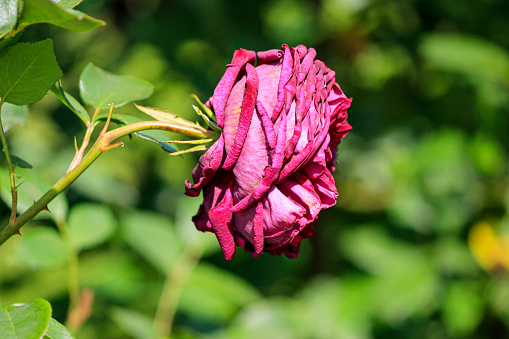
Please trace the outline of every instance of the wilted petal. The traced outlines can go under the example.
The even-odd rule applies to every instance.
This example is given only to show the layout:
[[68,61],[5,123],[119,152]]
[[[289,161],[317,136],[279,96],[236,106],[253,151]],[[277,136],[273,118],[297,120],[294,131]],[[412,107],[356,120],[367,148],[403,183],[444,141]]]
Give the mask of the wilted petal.
[[222,163],[224,148],[224,138],[222,134],[217,141],[212,145],[200,159],[198,164],[193,171],[193,177],[194,185],[187,181],[185,183],[185,187],[186,189],[185,194],[189,196],[198,196],[201,189],[206,184],[212,179]]
[[231,64],[227,65],[227,70],[218,84],[214,92],[214,98],[213,102],[215,115],[217,120],[217,125],[221,128],[223,127],[224,111],[230,92],[241,69],[248,63],[254,62],[257,54],[253,51],[241,49],[235,51]]
[[212,228],[218,240],[226,260],[231,260],[232,257],[235,251],[235,243],[231,228],[232,214],[230,210],[233,204],[232,191],[233,182],[229,182],[228,187],[223,188],[224,194],[223,198],[215,207],[211,208],[208,214]]
[[[265,252],[294,258],[298,255],[302,239],[316,235],[313,224],[321,210],[335,204],[338,195],[331,172],[338,145],[351,128],[347,121],[347,110],[351,102],[336,83],[335,73],[316,58],[316,50],[300,45],[291,49],[285,44],[281,49],[255,53],[243,50],[237,52],[207,105],[213,106],[219,125],[223,128],[220,140],[203,156],[193,173],[194,186],[186,182],[186,194],[196,195],[203,189],[204,202],[193,219],[198,230],[215,232],[227,260],[231,259],[237,245],[256,257]],[[255,56],[257,67],[253,66]]]
[[223,165],[223,169],[230,170],[238,159],[248,133],[255,107],[258,91],[258,87],[259,83],[257,74],[255,69],[252,65],[248,64],[246,66],[247,75],[246,86],[246,90],[242,105],[238,127],[233,147],[227,155]]

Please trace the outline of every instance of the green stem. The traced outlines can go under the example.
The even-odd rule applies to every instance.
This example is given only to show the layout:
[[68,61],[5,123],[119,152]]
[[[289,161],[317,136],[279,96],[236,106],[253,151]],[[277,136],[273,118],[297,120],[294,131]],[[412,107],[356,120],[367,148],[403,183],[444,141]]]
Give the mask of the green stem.
[[166,275],[166,279],[162,290],[154,320],[154,329],[161,331],[164,336],[170,336],[174,318],[178,305],[181,294],[186,283],[192,272],[200,260],[203,252],[203,247],[195,244],[187,246],[176,263],[170,268]]
[[3,151],[5,155],[8,169],[9,173],[11,193],[12,199],[12,206],[10,218],[9,223],[13,223],[16,222],[17,210],[17,193],[15,181],[14,166],[10,154],[2,122],[1,117],[1,108],[4,103],[3,97],[0,101],[0,137],[3,147]]
[[14,234],[26,223],[34,218],[41,210],[45,209],[50,202],[59,194],[65,190],[70,185],[100,156],[102,152],[99,147],[95,147],[99,144],[103,144],[104,140],[97,140],[96,144],[92,147],[88,153],[78,165],[74,169],[70,171],[61,178],[37,201],[14,221],[9,222],[0,232],[0,245],[4,243],[9,238]]
[[145,130],[157,129],[179,133],[198,138],[217,138],[217,133],[209,130],[184,126],[170,122],[152,121],[145,121],[128,125],[112,130],[99,137],[83,159],[71,170],[56,182],[44,195],[22,214],[16,218],[9,220],[9,223],[0,230],[0,246],[14,234],[26,223],[31,220],[53,200],[56,196],[62,192],[76,180],[101,154],[110,149],[114,141],[129,134]]
[[87,122],[87,127],[84,138],[83,139],[81,147],[77,151],[69,167],[68,172],[72,170],[81,160],[90,141],[90,139],[94,130],[94,125],[93,121],[97,115],[100,110],[101,109],[96,109],[90,122]]
[[[70,299],[67,321],[72,318],[69,315],[73,313],[80,305],[80,292],[78,270],[78,260],[79,250],[75,244],[70,233],[66,220],[62,220],[57,222],[57,227],[68,245],[70,250],[67,269],[68,279],[69,301]],[[65,325],[72,331],[76,330],[70,328],[69,324]]]

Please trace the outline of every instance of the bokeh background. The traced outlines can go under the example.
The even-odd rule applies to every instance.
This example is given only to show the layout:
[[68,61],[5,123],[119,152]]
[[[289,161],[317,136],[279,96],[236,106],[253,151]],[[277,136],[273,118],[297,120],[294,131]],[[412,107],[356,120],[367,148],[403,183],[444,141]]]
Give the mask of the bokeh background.
[[[185,197],[183,183],[189,176],[200,154],[171,157],[154,144],[137,139],[102,156],[69,190],[50,205],[51,214],[45,212],[0,248],[0,300],[4,305],[44,297],[52,303],[55,318],[65,323],[69,300],[68,286],[77,283],[95,294],[90,316],[76,334],[77,338],[158,338],[171,325],[173,338],[509,338],[509,178],[508,174],[509,120],[509,2],[502,0],[406,0],[396,1],[354,0],[273,1],[201,0],[175,1],[151,0],[86,0],[76,8],[107,22],[106,26],[84,33],[69,32],[46,24],[27,29],[21,40],[35,41],[50,37],[64,75],[63,82],[65,89],[78,98],[78,78],[89,61],[113,73],[134,75],[155,84],[154,95],[141,103],[193,118],[191,92],[205,100],[211,95],[233,53],[238,48],[261,50],[304,44],[317,50],[319,58],[336,72],[336,80],[353,102],[348,115],[353,129],[340,146],[338,167],[335,176],[340,196],[338,205],[322,212],[316,224],[317,237],[304,241],[298,260],[266,255],[256,259],[238,249],[232,261],[225,262],[213,235],[198,233],[190,220],[201,200]],[[16,172],[27,182],[21,186],[22,203],[29,204],[65,172],[74,154],[74,136],[81,140],[84,130],[80,121],[51,95],[31,106],[26,126],[14,127],[8,134],[14,153],[31,163],[35,169]],[[57,230],[65,223],[74,231],[72,247]],[[2,168],[2,197],[8,196],[5,172]],[[129,104],[121,112],[134,115],[135,108]],[[3,220],[9,216],[5,203],[0,209]]]

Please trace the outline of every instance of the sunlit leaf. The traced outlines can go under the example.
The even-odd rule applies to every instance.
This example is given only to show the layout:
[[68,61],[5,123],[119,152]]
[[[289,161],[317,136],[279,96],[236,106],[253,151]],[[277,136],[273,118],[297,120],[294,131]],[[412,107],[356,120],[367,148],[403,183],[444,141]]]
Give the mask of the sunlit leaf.
[[58,4],[64,8],[68,9],[72,9],[73,8],[82,2],[84,0],[51,0]]
[[71,6],[77,1],[61,1],[62,4],[58,4],[56,1],[48,0],[23,0],[23,9],[18,24],[21,28],[26,26],[38,23],[49,23],[73,31],[86,31],[106,24],[101,20],[95,19],[79,11],[70,8],[67,6]]
[[63,75],[57,63],[51,40],[47,39],[36,43],[19,43],[10,47],[0,55],[0,97],[7,102],[18,105],[25,105],[39,100],[47,93],[50,87]]
[[18,0],[0,0],[0,39],[3,37],[13,29],[16,23],[18,14]]
[[468,239],[468,243],[474,257],[479,265],[488,272],[494,273],[501,269],[509,269],[509,244],[507,241],[505,236],[497,234],[491,224],[486,221],[480,221],[473,226],[470,230]]
[[38,339],[42,337],[49,325],[52,312],[51,306],[47,300],[37,298],[25,304],[15,304],[8,307],[4,307],[0,305],[0,339]]
[[68,224],[71,235],[75,244],[82,249],[89,248],[104,242],[112,236],[116,229],[116,219],[112,212],[106,205],[90,203],[83,203],[73,206],[69,213],[69,219]]
[[109,108],[109,104],[113,103],[117,107],[122,106],[132,101],[144,99],[150,96],[153,91],[153,85],[144,80],[125,75],[116,75],[103,70],[90,62],[85,68],[80,77],[80,93],[84,102],[96,108],[104,109]]
[[48,328],[45,334],[45,338],[54,339],[74,339],[74,337],[68,329],[57,321],[51,317],[50,322]]

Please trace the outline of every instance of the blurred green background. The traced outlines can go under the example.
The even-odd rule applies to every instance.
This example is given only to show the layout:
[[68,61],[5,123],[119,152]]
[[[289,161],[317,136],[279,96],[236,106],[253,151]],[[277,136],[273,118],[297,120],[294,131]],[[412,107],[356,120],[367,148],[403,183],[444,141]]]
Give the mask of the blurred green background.
[[[239,249],[231,262],[225,262],[213,235],[196,232],[190,219],[202,201],[184,196],[184,180],[189,179],[199,154],[170,157],[154,144],[135,139],[101,157],[69,190],[50,205],[51,214],[45,212],[0,248],[0,301],[7,305],[40,297],[50,300],[56,319],[64,323],[69,305],[68,280],[73,283],[75,259],[78,253],[79,285],[95,293],[90,317],[76,334],[77,338],[157,338],[159,324],[168,327],[174,317],[171,338],[509,338],[509,177],[508,173],[509,125],[509,2],[502,0],[411,0],[391,1],[357,0],[270,1],[202,0],[174,1],[152,0],[85,0],[77,9],[108,22],[106,26],[84,33],[69,32],[46,24],[25,31],[22,42],[53,38],[65,89],[78,98],[78,76],[89,61],[111,72],[141,77],[155,84],[155,94],[141,104],[168,110],[195,120],[189,95],[194,92],[204,101],[211,95],[235,49],[263,50],[301,44],[317,49],[318,57],[336,72],[336,80],[353,102],[348,114],[353,130],[340,146],[338,168],[335,175],[340,196],[338,205],[322,212],[316,224],[317,237],[304,241],[297,260],[265,254],[256,260]],[[14,153],[34,165],[34,170],[17,170],[26,182],[21,186],[22,204],[29,204],[65,172],[74,154],[73,137],[81,141],[84,131],[80,121],[51,95],[31,106],[26,126],[15,126],[8,135]],[[57,232],[62,223],[70,226],[72,246]],[[8,197],[7,175],[2,167],[2,198]],[[8,206],[0,206],[1,218],[8,219]],[[120,110],[134,114],[135,107],[128,105]]]

